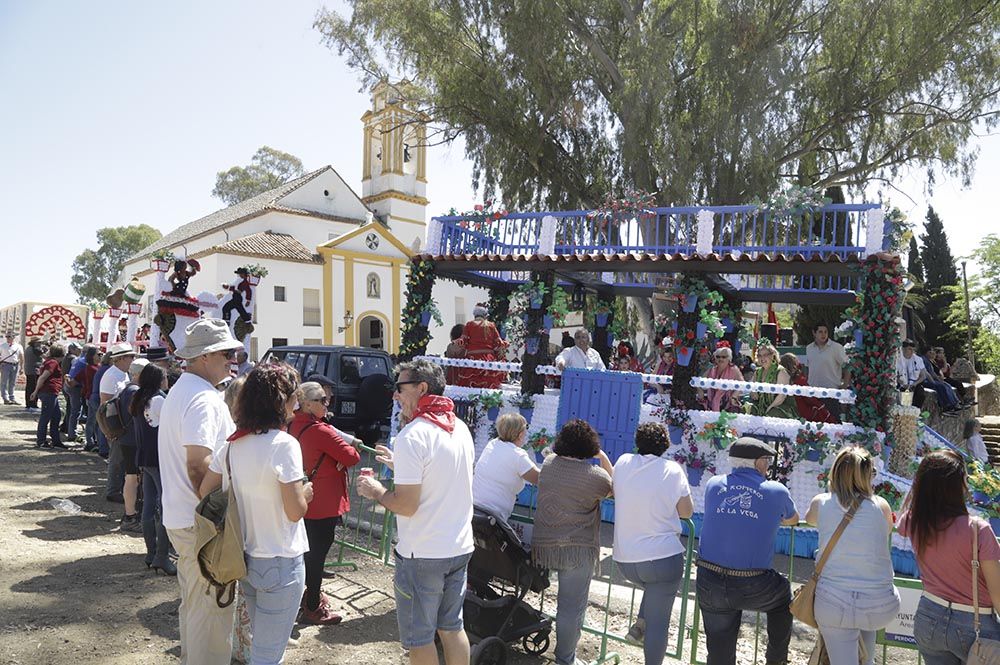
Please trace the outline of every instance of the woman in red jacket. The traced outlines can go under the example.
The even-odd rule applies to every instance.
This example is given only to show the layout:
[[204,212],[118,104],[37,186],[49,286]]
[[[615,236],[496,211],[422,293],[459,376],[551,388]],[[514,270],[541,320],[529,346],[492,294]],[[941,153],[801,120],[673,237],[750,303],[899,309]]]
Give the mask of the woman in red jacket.
[[327,555],[334,541],[335,526],[342,524],[341,516],[351,508],[347,488],[347,469],[360,461],[359,452],[344,441],[334,429],[323,421],[329,401],[321,385],[315,381],[301,384],[301,397],[299,407],[288,430],[301,444],[304,469],[313,483],[314,499],[310,502],[304,520],[310,550],[304,555],[306,586],[300,623],[319,625],[330,625],[339,623],[343,617],[333,612],[329,599],[321,590],[323,571]]

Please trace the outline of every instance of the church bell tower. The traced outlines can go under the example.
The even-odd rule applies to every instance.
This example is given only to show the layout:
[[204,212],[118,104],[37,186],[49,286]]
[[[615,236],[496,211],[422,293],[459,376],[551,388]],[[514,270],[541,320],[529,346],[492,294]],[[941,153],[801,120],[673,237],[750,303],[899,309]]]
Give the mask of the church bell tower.
[[407,246],[419,250],[423,248],[426,228],[426,133],[427,115],[413,109],[407,99],[413,87],[405,80],[394,84],[384,79],[372,88],[372,108],[363,115],[363,166],[362,199],[391,230],[396,237]]

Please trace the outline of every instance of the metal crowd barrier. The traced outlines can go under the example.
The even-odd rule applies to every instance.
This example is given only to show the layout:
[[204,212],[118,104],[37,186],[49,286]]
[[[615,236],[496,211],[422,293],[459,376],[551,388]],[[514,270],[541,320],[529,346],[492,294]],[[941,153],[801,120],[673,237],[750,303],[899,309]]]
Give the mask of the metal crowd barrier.
[[[592,665],[623,662],[621,655],[612,649],[616,643],[642,647],[625,634],[637,617],[639,588],[623,578],[611,556],[604,556],[591,584],[590,600],[582,631],[599,639],[599,653]],[[392,566],[392,544],[394,532],[394,516],[377,503],[357,495],[354,489],[356,477],[362,467],[372,467],[377,477],[387,486],[391,486],[391,470],[375,461],[375,450],[363,444],[360,448],[362,461],[348,472],[351,509],[347,515],[335,541],[339,548],[336,560],[328,563],[328,567],[355,566],[343,559],[346,551],[354,551],[377,559],[387,566]],[[693,520],[681,520],[687,532],[683,578],[673,608],[679,608],[671,619],[666,656],[676,660],[684,660],[685,644],[689,645],[687,662],[693,665],[705,665],[707,661],[699,657],[699,643],[701,635],[700,613],[695,592],[696,528]],[[887,639],[883,631],[879,631],[875,646],[881,647],[881,664],[889,663],[889,649],[915,650],[915,645]],[[760,613],[755,614],[753,664],[760,665],[763,661],[761,634],[763,623]],[[534,506],[530,505],[511,516],[511,524],[519,531],[533,523]],[[893,580],[897,588],[919,592],[923,587],[919,580],[898,577]],[[553,592],[545,591],[538,598],[541,611],[554,620],[556,610],[546,611],[546,605],[554,606]],[[787,575],[795,589],[795,555],[789,554]],[[795,527],[791,527],[790,552],[794,552]],[[593,603],[595,596],[603,599],[600,604]],[[627,611],[618,611],[627,604]],[[613,623],[625,628],[620,631]]]

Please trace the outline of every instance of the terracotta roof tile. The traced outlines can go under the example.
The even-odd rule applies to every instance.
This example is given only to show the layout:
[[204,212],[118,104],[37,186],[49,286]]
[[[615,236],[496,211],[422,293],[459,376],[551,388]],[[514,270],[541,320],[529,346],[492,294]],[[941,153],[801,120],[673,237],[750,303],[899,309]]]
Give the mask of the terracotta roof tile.
[[307,263],[322,263],[322,258],[310,251],[291,235],[266,231],[238,238],[212,247],[207,253],[216,252],[234,254],[264,258],[270,258]]

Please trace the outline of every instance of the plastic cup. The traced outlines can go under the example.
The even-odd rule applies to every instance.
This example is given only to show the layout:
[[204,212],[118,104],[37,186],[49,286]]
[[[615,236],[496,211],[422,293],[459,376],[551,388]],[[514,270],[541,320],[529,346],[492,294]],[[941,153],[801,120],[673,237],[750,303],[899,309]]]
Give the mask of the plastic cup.
[[369,467],[365,467],[360,469],[360,477],[374,477],[374,473],[373,468]]

